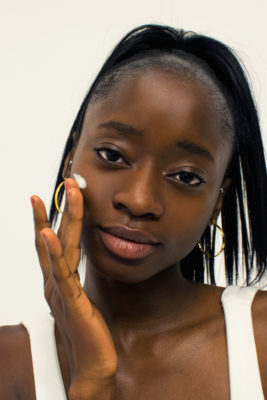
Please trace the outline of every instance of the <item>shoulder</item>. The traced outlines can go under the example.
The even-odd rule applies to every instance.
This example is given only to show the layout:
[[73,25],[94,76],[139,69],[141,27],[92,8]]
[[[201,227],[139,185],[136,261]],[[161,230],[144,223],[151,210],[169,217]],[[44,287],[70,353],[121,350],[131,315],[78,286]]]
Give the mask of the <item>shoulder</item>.
[[35,400],[34,389],[34,384],[29,335],[23,325],[19,324],[17,325],[12,325],[0,326],[0,398],[13,400],[24,399]]
[[[267,349],[267,343],[266,339],[267,335],[267,291],[265,291],[259,290],[256,294],[251,309],[254,329],[254,333],[257,334],[258,338],[262,340],[263,338],[265,339],[263,343],[266,345],[266,351]],[[266,353],[266,362],[267,360],[267,351]]]
[[256,294],[254,300],[252,304],[252,314],[254,333],[257,352],[262,383],[265,396],[267,396],[267,339],[266,341],[267,335],[267,291],[260,290]]

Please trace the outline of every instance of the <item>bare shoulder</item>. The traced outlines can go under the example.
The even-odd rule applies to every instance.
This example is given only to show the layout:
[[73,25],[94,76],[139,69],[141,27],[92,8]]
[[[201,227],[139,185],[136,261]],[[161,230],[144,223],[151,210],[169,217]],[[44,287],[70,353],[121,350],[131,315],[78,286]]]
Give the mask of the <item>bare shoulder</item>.
[[252,315],[254,331],[257,352],[262,383],[265,396],[267,397],[267,339],[266,341],[267,335],[267,291],[260,290],[257,293],[252,304]]
[[0,398],[12,400],[23,399],[35,400],[33,372],[31,357],[30,342],[28,333],[23,325],[19,324],[20,325],[12,325],[0,326]]
[[267,343],[266,339],[267,335],[267,291],[265,291],[259,290],[256,294],[254,300],[252,304],[252,316],[253,320],[254,332],[258,339],[260,344],[261,344],[266,347],[261,349],[266,351],[264,353],[266,357],[266,365],[267,363]]

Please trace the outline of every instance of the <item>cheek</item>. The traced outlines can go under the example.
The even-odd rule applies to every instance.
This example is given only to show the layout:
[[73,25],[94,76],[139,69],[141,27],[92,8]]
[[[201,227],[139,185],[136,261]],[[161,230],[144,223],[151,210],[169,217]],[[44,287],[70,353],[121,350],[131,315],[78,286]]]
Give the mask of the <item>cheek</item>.
[[110,209],[112,205],[112,192],[114,189],[114,185],[112,185],[112,181],[107,174],[98,174],[92,168],[90,173],[88,172],[83,175],[87,183],[87,187],[83,190],[84,206],[84,212],[85,216],[90,216],[92,223],[97,223],[102,222],[104,214],[106,215],[110,215]]
[[170,253],[176,254],[180,254],[180,257],[183,258],[192,251],[202,235],[210,221],[210,219],[216,203],[216,196],[209,194],[210,195],[204,194],[196,197],[184,196],[177,196],[176,202],[169,203],[169,207],[166,212],[165,218],[166,218],[165,234],[169,239],[168,245]]

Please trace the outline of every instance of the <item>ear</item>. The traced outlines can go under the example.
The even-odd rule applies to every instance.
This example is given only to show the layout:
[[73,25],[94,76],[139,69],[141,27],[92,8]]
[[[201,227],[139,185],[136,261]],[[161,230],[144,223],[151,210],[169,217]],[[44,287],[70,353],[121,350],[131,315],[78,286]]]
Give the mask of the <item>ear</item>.
[[223,202],[224,197],[227,191],[231,184],[231,179],[227,177],[227,178],[224,179],[220,189],[217,201],[211,217],[210,224],[214,219],[217,220],[219,214],[222,208]]
[[62,177],[63,179],[68,178],[72,175],[71,174],[72,160],[77,146],[78,140],[78,136],[77,132],[74,132],[73,135],[73,146],[71,150],[68,154],[66,158],[65,158],[63,171],[62,172]]
[[65,180],[65,178],[69,178],[71,175],[72,156],[72,151],[70,151],[65,159],[64,163],[64,167],[62,172],[62,176]]

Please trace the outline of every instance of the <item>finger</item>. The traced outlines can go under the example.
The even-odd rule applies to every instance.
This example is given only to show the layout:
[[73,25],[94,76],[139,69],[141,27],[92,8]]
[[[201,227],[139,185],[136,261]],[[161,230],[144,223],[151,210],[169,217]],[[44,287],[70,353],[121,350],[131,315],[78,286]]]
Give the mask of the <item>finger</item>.
[[[68,217],[68,202],[66,201],[64,205],[64,208],[61,221],[60,224],[57,234],[60,239],[62,237],[62,233],[64,232],[66,224]],[[65,190],[65,192],[67,192],[67,188],[71,188],[72,187],[80,189],[77,183],[74,179],[70,178],[69,178],[65,180],[64,184]]]
[[38,196],[34,195],[31,196],[31,200],[33,211],[34,224],[35,234],[35,244],[40,264],[43,275],[44,280],[44,284],[46,284],[48,278],[50,273],[50,265],[46,247],[42,237],[40,233],[41,230],[50,226],[47,216],[45,206],[42,200]]
[[65,259],[60,241],[56,234],[50,229],[46,228],[41,231],[41,235],[46,245],[50,263],[51,271],[53,277],[61,299],[65,307],[70,309],[74,307],[75,301],[80,297],[81,291],[81,286],[74,277],[72,272],[69,267]]
[[[65,224],[67,219],[68,205],[66,200],[65,202],[62,217],[60,223],[60,225],[57,232],[57,236],[61,239],[62,233],[64,230]],[[67,180],[66,179],[64,183],[65,193],[66,191]]]
[[64,228],[61,232],[61,239],[64,256],[70,268],[72,273],[76,271],[79,263],[80,257],[80,245],[82,228],[83,220],[83,199],[82,194],[76,182],[72,179],[68,179],[66,183],[67,198],[68,208],[66,217],[64,221]]

